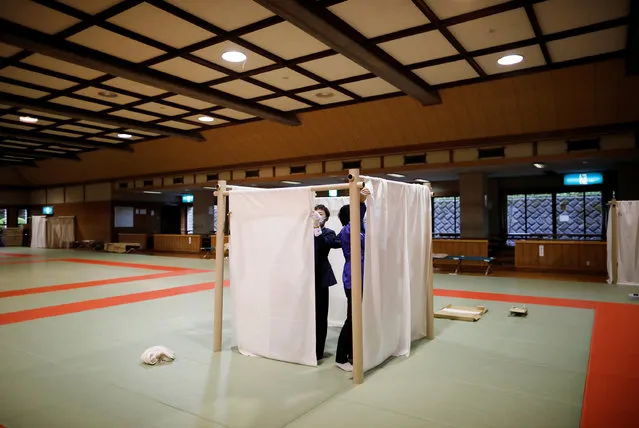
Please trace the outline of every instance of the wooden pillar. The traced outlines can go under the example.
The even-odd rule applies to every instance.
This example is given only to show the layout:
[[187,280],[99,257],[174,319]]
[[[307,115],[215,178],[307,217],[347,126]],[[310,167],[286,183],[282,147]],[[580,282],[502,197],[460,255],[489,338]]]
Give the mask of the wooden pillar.
[[215,256],[216,278],[214,292],[214,343],[213,348],[214,352],[220,352],[222,347],[223,302],[224,266],[224,242],[226,203],[226,181],[218,180],[217,201],[217,218]]
[[361,239],[360,208],[359,169],[350,169],[349,174],[350,220],[351,246],[351,291],[353,342],[353,380],[355,384],[361,384],[364,378],[363,363],[363,328],[362,305]]

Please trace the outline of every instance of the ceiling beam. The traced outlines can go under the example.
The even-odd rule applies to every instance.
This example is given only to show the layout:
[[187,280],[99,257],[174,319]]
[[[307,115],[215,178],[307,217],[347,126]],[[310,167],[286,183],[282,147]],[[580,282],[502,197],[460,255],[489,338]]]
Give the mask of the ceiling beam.
[[131,152],[133,152],[133,148],[128,144],[124,143],[112,144],[104,144],[81,141],[75,141],[71,138],[65,138],[67,139],[46,136],[45,134],[30,132],[20,131],[10,128],[0,127],[0,137],[22,140],[29,142],[37,142],[52,145],[60,145],[88,149],[110,149]]
[[437,92],[411,72],[407,70],[394,58],[375,45],[371,44],[369,40],[326,9],[309,1],[285,0],[253,0],[257,3],[294,25],[339,53],[347,57],[353,61],[425,105],[440,104],[441,100]]
[[166,74],[80,45],[39,32],[0,18],[0,41],[4,43],[49,56],[61,60],[141,83],[171,92],[236,110],[262,118],[288,125],[296,126],[302,124],[295,114],[281,111],[268,107],[249,102],[239,97],[206,87],[193,82]]
[[41,160],[52,158],[65,159],[67,160],[79,161],[83,160],[74,153],[65,154],[49,153],[40,153],[32,151],[17,149],[0,148],[0,157],[5,155],[14,156],[20,156],[29,157]]
[[630,4],[629,23],[626,48],[626,70],[628,74],[639,74],[639,2],[633,0]]
[[148,124],[141,122],[93,112],[82,109],[60,105],[35,99],[14,95],[0,92],[0,104],[35,110],[40,112],[60,115],[76,119],[85,120],[126,128],[131,128],[152,133],[189,139],[197,141],[205,141],[205,138],[199,133],[180,131],[165,126]]

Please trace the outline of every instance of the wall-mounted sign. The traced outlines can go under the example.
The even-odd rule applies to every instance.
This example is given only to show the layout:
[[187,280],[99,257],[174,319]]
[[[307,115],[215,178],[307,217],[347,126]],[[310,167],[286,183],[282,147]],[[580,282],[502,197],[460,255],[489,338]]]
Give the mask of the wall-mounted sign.
[[53,207],[51,206],[46,206],[42,208],[42,213],[45,215],[53,215]]
[[564,175],[564,185],[571,186],[594,185],[603,183],[603,175],[600,173],[580,173],[578,174],[568,174]]
[[182,195],[182,202],[185,203],[193,203],[194,199],[194,195],[190,194],[184,194],[186,195]]

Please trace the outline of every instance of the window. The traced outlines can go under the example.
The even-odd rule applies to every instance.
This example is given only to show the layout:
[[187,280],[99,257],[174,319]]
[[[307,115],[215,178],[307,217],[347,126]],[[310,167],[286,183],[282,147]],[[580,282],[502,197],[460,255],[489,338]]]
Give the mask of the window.
[[209,215],[212,215],[213,217],[213,233],[216,233],[217,231],[217,205],[211,205],[213,206],[209,206]]
[[507,195],[507,245],[513,246],[516,239],[575,239],[602,240],[603,229],[602,193],[598,191],[591,192],[574,192],[531,194],[517,194]]
[[451,197],[433,197],[433,233],[436,237],[457,236],[460,234],[460,200],[459,196],[455,196]]
[[0,208],[0,227],[2,228],[6,228],[7,226],[7,209]]
[[18,225],[24,225],[28,224],[28,210],[26,209],[19,209],[18,212]]
[[557,239],[575,239],[598,240],[602,238],[603,222],[602,197],[601,192],[568,192],[557,194],[557,199],[556,203],[557,211]]

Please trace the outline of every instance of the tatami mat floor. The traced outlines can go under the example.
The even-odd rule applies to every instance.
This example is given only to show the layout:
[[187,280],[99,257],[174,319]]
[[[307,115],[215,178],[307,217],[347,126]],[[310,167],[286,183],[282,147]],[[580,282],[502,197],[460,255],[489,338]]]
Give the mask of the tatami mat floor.
[[[367,374],[364,384],[354,387],[349,375],[334,368],[331,358],[315,369],[263,359],[245,357],[231,350],[230,293],[225,294],[224,352],[214,355],[211,350],[212,337],[214,261],[209,260],[109,254],[75,251],[14,249],[2,248],[0,254],[0,424],[7,428],[138,427],[373,427],[519,427],[546,428],[639,426],[631,411],[621,414],[619,410],[637,403],[636,376],[629,369],[639,355],[636,326],[639,321],[639,306],[627,300],[628,289],[605,284],[496,277],[435,275],[436,304],[484,304],[490,311],[477,323],[436,320],[437,339],[415,343],[410,358],[397,358]],[[179,357],[170,365],[146,367],[139,363],[141,351],[157,343],[174,349]],[[514,303],[528,303],[529,315],[525,318],[509,318],[506,311]],[[337,330],[330,330],[327,349],[332,353],[336,346]]]

